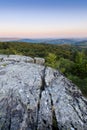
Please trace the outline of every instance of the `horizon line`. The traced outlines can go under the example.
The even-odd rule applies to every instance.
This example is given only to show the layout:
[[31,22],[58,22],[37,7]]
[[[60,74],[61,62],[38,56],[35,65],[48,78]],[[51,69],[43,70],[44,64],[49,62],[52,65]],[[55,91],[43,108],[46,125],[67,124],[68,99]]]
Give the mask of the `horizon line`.
[[44,38],[42,37],[43,38],[39,37],[35,38],[36,37],[31,38],[33,37],[29,38],[31,37],[12,37],[8,36],[6,37],[0,37],[0,39],[87,39],[87,37],[47,37],[49,38],[45,37]]

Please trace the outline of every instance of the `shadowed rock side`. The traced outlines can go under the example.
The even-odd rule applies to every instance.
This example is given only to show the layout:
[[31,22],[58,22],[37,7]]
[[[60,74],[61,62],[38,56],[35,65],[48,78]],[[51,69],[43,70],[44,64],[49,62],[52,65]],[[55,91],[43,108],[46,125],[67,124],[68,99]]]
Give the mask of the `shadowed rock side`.
[[[59,72],[51,68],[40,65],[34,63],[34,59],[30,58],[31,57],[17,56],[10,55],[9,57],[5,55],[0,55],[0,130],[87,130],[87,99],[85,99],[82,95],[80,91],[72,82],[67,79]],[[41,58],[40,60],[40,64],[41,64]],[[42,62],[43,64],[43,59]],[[31,62],[33,63],[28,63]]]

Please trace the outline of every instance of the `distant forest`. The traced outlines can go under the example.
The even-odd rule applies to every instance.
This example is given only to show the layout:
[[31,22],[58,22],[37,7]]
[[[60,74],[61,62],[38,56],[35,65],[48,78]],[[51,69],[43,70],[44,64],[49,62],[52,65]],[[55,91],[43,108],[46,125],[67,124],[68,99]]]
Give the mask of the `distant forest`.
[[87,48],[82,48],[78,46],[66,45],[61,45],[43,44],[34,44],[30,43],[12,42],[0,42],[0,54],[4,54],[11,55],[9,54],[22,55],[34,57],[41,57],[45,58],[46,62],[45,65],[52,67],[59,70],[69,79],[78,86],[84,95],[85,96],[87,97]]

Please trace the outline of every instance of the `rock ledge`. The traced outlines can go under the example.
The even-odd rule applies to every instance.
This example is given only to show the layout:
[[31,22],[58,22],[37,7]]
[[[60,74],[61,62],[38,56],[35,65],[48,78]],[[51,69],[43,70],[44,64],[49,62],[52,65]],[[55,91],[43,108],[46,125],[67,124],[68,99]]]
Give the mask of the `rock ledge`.
[[9,57],[5,55],[0,55],[0,130],[87,130],[87,99],[84,98],[81,92],[73,83],[63,76],[60,72],[53,69],[52,68],[43,66],[42,64],[44,64],[44,60],[42,58],[42,63],[40,58],[40,64],[42,65],[39,65],[38,58],[35,58],[37,64],[34,63],[34,59],[30,57],[9,55]]

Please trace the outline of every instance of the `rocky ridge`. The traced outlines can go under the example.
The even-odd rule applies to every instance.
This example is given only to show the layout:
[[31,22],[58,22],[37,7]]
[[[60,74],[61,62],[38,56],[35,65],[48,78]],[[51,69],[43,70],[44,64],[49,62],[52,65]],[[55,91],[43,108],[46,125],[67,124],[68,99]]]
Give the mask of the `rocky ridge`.
[[0,130],[87,130],[87,99],[83,97],[83,96],[80,90],[73,83],[63,76],[60,72],[53,69],[49,67],[46,67],[42,64],[44,64],[45,60],[41,58],[34,58],[23,56],[9,55],[11,56],[4,55],[0,55]]

